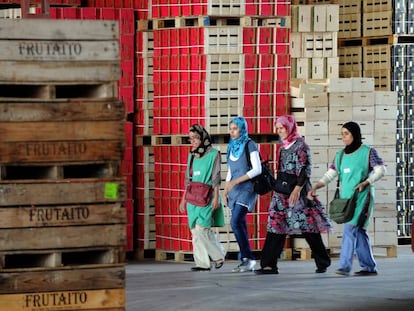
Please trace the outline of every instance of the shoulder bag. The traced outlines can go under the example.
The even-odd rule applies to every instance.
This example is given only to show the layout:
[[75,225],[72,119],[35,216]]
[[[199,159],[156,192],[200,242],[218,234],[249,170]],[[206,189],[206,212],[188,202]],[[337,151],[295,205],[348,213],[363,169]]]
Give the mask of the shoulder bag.
[[283,194],[290,195],[295,187],[297,183],[297,177],[295,174],[291,174],[284,172],[278,172],[274,187],[275,192]]
[[189,182],[186,189],[185,196],[185,200],[189,203],[200,207],[204,207],[208,205],[212,197],[213,193],[213,188],[209,185],[204,183],[192,181],[192,165],[194,157],[193,154],[190,161],[189,174]]
[[[268,160],[263,161],[259,151],[259,154],[261,162],[261,166],[262,170],[261,174],[253,178],[251,181],[253,185],[254,192],[260,195],[263,195],[273,191],[274,187],[275,181],[273,174],[269,166]],[[252,164],[251,166],[250,154],[248,150],[248,142],[245,147],[245,152],[249,167],[251,170]]]
[[295,174],[291,174],[286,172],[279,172],[279,169],[276,176],[275,186],[274,187],[275,192],[287,195],[290,195],[297,184],[297,177]]
[[342,160],[343,154],[343,150],[340,155],[338,169],[338,174],[337,185],[334,198],[329,204],[329,215],[330,219],[339,224],[345,223],[350,221],[353,217],[355,212],[357,197],[359,191],[357,188],[354,192],[351,198],[347,199],[342,199],[339,197],[340,179],[340,167]]

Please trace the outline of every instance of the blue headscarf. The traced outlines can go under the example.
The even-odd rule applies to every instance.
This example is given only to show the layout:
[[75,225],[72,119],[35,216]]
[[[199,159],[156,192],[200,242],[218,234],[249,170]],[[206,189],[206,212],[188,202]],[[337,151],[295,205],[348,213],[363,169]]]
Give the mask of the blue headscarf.
[[232,123],[236,124],[240,131],[240,136],[236,139],[230,138],[230,140],[227,151],[227,159],[230,155],[230,152],[235,158],[239,158],[242,153],[244,150],[245,146],[249,139],[248,132],[248,127],[245,118],[241,117],[237,117],[233,119],[232,119],[229,124],[233,124]]

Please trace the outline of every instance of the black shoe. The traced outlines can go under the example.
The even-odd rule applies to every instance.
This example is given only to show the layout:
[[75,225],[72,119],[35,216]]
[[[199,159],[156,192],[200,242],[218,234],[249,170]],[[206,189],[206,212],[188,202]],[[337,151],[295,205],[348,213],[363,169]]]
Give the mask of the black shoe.
[[327,268],[317,268],[315,271],[315,273],[325,273],[327,270]]
[[370,271],[362,270],[357,272],[356,273],[355,271],[354,276],[374,276],[378,275],[378,272],[376,271]]
[[191,271],[210,271],[210,268],[195,267],[193,267],[192,266]]
[[220,269],[224,264],[224,260],[220,260],[222,261],[215,262],[215,269]]
[[254,270],[255,274],[261,275],[266,274],[279,274],[278,269],[275,268],[271,269],[265,269],[261,268],[261,269]]

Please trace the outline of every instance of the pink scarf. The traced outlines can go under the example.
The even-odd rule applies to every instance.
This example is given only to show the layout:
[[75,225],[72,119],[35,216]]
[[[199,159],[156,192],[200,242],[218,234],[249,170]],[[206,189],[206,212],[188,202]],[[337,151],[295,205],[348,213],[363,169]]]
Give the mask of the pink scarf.
[[275,124],[276,126],[276,123],[280,123],[286,130],[288,134],[287,138],[282,140],[284,148],[288,146],[296,140],[301,137],[297,130],[297,124],[295,118],[291,115],[285,115],[276,119]]

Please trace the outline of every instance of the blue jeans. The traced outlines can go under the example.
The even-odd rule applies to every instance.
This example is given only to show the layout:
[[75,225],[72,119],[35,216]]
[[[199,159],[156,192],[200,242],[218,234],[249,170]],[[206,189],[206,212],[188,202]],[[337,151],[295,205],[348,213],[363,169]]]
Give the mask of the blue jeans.
[[356,253],[359,263],[363,270],[367,271],[372,272],[376,271],[376,263],[372,253],[371,245],[366,231],[360,227],[354,226],[348,224],[344,224],[343,231],[342,245],[341,248],[339,264],[340,268],[347,272],[351,272],[354,252]]
[[231,221],[230,221],[233,232],[235,236],[240,249],[240,259],[246,258],[250,259],[254,259],[250,246],[249,242],[246,221],[246,216],[248,212],[247,207],[236,204],[232,210]]

